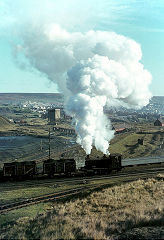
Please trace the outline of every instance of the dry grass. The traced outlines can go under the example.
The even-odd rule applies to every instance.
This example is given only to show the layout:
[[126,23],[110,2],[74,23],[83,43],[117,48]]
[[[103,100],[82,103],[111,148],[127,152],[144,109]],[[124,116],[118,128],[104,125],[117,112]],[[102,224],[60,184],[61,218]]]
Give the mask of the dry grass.
[[[145,239],[150,238],[155,235],[157,239],[164,237],[164,187],[163,176],[159,175],[157,179],[141,180],[110,188],[97,192],[92,193],[91,195],[85,198],[75,200],[70,202],[54,204],[53,206],[53,210],[44,215],[39,215],[34,219],[19,219],[9,231],[0,235],[0,238],[5,239],[78,239],[126,239],[127,235],[131,240],[134,232],[136,239],[141,237]],[[154,231],[154,227],[157,227],[158,231]],[[147,233],[147,235],[142,235]]]

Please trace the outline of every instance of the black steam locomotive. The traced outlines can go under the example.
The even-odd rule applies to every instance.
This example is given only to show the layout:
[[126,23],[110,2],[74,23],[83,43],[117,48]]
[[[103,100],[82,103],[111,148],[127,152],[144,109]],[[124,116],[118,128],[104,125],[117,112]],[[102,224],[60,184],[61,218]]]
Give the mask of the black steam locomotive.
[[100,174],[107,174],[114,170],[119,171],[122,169],[122,156],[119,154],[114,154],[112,155],[108,155],[110,156],[105,155],[101,158],[93,158],[92,160],[88,154],[87,157],[85,158],[85,162],[84,171],[86,171],[87,173]]

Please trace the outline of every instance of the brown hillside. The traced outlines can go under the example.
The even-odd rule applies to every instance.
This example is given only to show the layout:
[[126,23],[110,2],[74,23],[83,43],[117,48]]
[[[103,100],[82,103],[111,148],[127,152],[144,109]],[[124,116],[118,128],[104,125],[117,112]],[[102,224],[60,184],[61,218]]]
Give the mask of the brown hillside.
[[12,129],[14,125],[6,118],[2,116],[0,116],[0,130],[2,131],[8,129]]

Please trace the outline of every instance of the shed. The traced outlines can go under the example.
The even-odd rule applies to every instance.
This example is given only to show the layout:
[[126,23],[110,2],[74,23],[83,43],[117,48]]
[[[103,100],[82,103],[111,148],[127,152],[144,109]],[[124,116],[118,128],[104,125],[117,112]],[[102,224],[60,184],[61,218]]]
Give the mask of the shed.
[[164,120],[162,119],[158,119],[154,122],[154,126],[164,126]]

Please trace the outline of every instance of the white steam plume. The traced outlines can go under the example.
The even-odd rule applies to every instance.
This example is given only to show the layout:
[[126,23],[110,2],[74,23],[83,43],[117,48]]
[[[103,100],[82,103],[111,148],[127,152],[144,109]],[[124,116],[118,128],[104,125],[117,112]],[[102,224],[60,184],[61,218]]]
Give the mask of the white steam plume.
[[21,48],[34,68],[47,75],[50,80],[57,83],[60,90],[64,93],[65,99],[65,106],[67,111],[74,119],[78,136],[77,140],[89,155],[93,146],[104,153],[108,153],[109,142],[113,136],[113,132],[111,129],[110,122],[103,113],[103,108],[107,102],[118,102],[140,107],[148,104],[151,94],[148,88],[151,81],[151,75],[140,62],[142,55],[141,49],[138,43],[128,38],[112,32],[95,31],[91,31],[84,33],[77,32],[71,33],[67,32],[58,25],[54,25],[28,29],[23,36],[23,43]]

